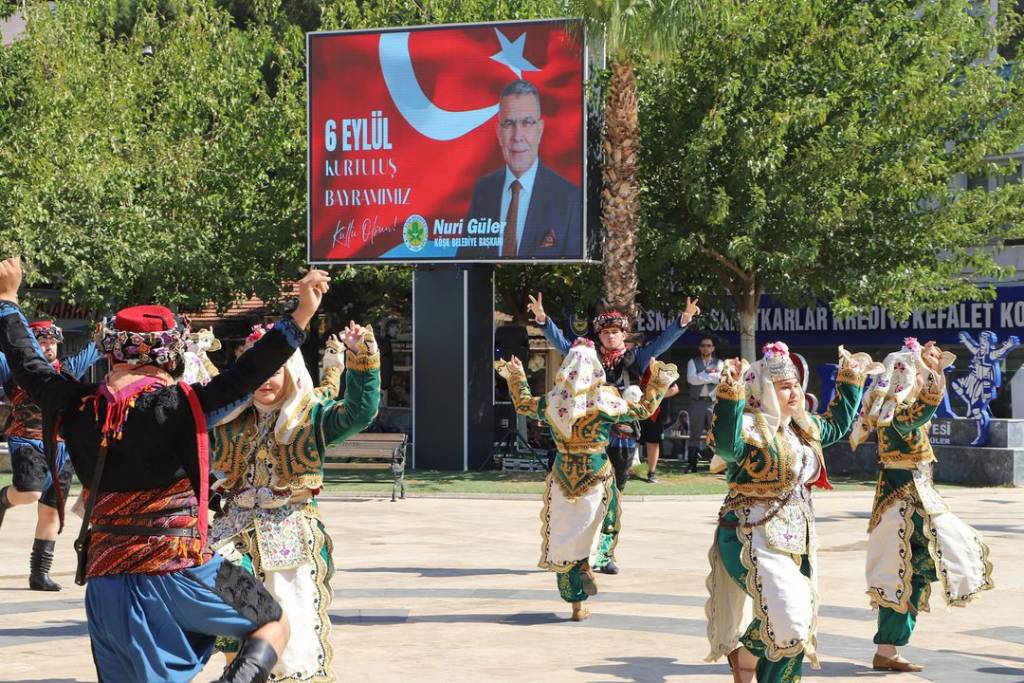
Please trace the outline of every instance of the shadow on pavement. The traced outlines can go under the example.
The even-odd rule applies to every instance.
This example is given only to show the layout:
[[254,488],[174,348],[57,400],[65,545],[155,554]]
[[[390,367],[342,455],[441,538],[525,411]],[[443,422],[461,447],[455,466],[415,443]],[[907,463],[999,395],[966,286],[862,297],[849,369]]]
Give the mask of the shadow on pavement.
[[567,616],[560,616],[553,613],[528,613],[510,614],[452,614],[409,616],[405,614],[360,615],[330,614],[331,622],[338,625],[357,625],[368,626],[384,624],[415,623],[439,623],[446,624],[469,623],[487,623],[517,626],[535,626],[569,621]]
[[[606,659],[607,664],[590,665],[576,668],[578,672],[613,677],[608,683],[621,683],[626,680],[635,683],[663,683],[671,676],[686,676],[722,674],[724,681],[728,674],[728,668],[721,664],[692,665],[678,663],[676,659],[667,657],[619,657]],[[596,679],[593,683],[607,683]]]
[[442,568],[420,567],[363,567],[361,568],[347,568],[339,571],[354,573],[402,573],[415,574],[425,578],[447,578],[477,576],[510,575],[526,575],[543,572],[538,569],[477,568]]

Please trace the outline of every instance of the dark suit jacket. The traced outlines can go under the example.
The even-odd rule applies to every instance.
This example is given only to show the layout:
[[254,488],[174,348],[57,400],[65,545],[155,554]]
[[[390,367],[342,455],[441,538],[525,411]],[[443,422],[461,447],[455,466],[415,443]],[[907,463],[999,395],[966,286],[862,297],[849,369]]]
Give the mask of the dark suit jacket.
[[[562,257],[582,257],[582,197],[580,188],[540,163],[538,167],[530,197],[522,238],[515,258],[529,258],[546,259]],[[501,198],[506,170],[504,166],[497,171],[483,177],[476,183],[467,219],[474,218],[488,218],[500,221]],[[499,257],[499,247],[463,247],[458,250],[457,258],[494,259]]]

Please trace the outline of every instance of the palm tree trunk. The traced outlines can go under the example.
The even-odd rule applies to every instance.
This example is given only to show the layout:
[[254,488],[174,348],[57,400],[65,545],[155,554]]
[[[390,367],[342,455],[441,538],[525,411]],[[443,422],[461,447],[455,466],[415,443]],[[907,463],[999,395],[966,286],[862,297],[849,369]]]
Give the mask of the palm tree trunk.
[[634,315],[638,281],[636,263],[636,238],[639,202],[638,169],[640,134],[638,117],[637,84],[633,65],[628,59],[612,63],[608,97],[605,109],[605,124],[602,143],[603,156],[602,171],[602,221],[604,229],[604,287],[606,300],[612,306]]

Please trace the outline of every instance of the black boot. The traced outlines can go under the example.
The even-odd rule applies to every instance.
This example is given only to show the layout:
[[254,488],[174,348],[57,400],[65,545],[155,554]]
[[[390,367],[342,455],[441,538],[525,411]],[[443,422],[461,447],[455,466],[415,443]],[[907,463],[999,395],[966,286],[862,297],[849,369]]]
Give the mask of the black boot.
[[52,580],[49,576],[54,554],[55,541],[45,540],[36,538],[34,541],[30,559],[30,567],[29,586],[31,590],[52,592],[61,590],[61,586]]
[[213,683],[265,683],[278,659],[276,651],[267,641],[257,638],[250,638],[243,645],[238,655],[225,669],[221,677]]
[[0,526],[2,526],[3,521],[6,510],[13,506],[8,500],[7,493],[9,487],[5,486],[0,491]]

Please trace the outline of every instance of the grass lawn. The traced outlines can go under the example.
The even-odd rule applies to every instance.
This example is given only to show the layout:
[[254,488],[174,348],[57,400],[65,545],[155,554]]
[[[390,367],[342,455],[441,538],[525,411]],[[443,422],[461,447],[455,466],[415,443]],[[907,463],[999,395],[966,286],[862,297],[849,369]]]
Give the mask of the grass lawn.
[[[406,494],[427,493],[432,494],[483,495],[526,494],[539,495],[543,490],[544,473],[506,472],[494,470],[479,472],[454,472],[430,470],[406,470]],[[626,494],[648,496],[667,495],[724,494],[727,489],[723,476],[709,475],[706,469],[706,463],[702,463],[702,470],[694,474],[684,474],[685,463],[669,460],[660,462],[658,470],[659,484],[648,484],[646,480],[646,464],[634,468],[634,476],[626,490]],[[325,475],[325,493],[334,494],[354,493],[365,494],[390,494],[392,477],[388,471],[376,470],[356,471],[334,470]],[[837,490],[873,492],[875,484],[875,477],[832,476],[831,480]],[[0,487],[11,483],[11,473],[0,473]],[[72,482],[71,493],[77,495],[81,487],[76,477]],[[939,488],[958,486],[954,484],[942,484]]]
[[[406,470],[406,494],[426,493],[437,494],[451,493],[460,495],[473,494],[499,495],[510,494],[540,494],[543,490],[544,473],[506,472],[494,470],[479,472],[455,472],[428,470]],[[627,495],[646,495],[724,494],[727,488],[723,477],[709,474],[705,468],[694,474],[683,474],[684,463],[669,460],[661,462],[658,469],[659,484],[646,483],[646,465],[634,467],[634,476],[626,490]],[[337,494],[349,492],[390,494],[392,477],[388,471],[377,470],[355,471],[328,471],[325,477],[325,493]],[[837,489],[873,491],[874,479],[837,477],[832,479]],[[11,483],[11,473],[0,473],[0,487]],[[72,494],[77,495],[81,487],[76,477],[72,484]]]
[[[480,472],[447,472],[428,470],[407,470],[406,475],[406,493],[505,494],[540,494],[543,490],[544,473],[508,472],[492,470]],[[634,468],[634,477],[626,488],[626,495],[666,495],[725,494],[727,487],[723,477],[709,474],[705,468],[694,474],[684,474],[685,463],[670,460],[659,463],[657,484],[648,484],[646,480],[646,464]],[[386,471],[375,470],[363,471],[346,471],[328,472],[325,482],[325,491],[331,493],[358,492],[391,492],[391,475]],[[837,490],[853,490],[874,491],[875,478],[836,477],[831,479]]]

